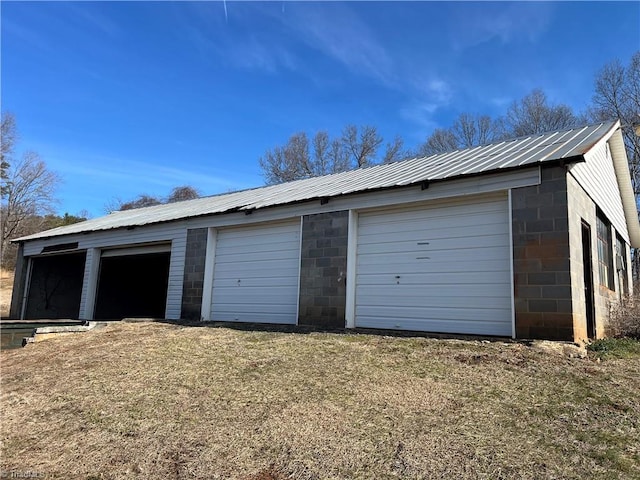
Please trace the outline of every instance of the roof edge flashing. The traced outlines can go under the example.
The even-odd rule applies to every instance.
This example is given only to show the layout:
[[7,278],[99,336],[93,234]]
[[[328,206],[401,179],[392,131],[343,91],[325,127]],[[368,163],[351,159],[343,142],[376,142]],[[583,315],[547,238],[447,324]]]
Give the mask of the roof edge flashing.
[[615,129],[608,140],[610,148],[617,181],[620,192],[623,209],[628,228],[631,246],[634,248],[640,248],[640,222],[638,218],[638,212],[636,204],[636,199],[631,182],[630,172],[624,142],[620,128],[619,120],[615,125]]

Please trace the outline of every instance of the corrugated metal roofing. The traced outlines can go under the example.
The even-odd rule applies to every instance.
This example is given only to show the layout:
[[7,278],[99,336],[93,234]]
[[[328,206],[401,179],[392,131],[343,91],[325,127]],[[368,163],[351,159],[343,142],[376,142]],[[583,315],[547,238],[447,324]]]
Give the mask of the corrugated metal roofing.
[[608,122],[573,129],[529,136],[422,158],[416,158],[340,173],[192,200],[125,211],[115,212],[103,217],[26,236],[17,240],[27,240],[78,233],[113,229],[164,222],[199,216],[251,210],[323,198],[429,182],[440,181],[463,176],[481,174],[581,156],[615,127],[618,122]]

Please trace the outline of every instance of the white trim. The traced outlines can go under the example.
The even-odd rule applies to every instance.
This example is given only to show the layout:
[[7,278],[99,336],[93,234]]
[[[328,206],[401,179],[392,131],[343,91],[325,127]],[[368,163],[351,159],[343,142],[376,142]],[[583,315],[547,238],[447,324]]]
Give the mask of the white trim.
[[302,265],[301,267],[302,259],[302,249],[303,231],[304,217],[302,214],[300,217],[300,226],[299,243],[298,266],[298,276],[297,280],[298,282],[297,287],[298,295],[297,293],[296,316],[296,325],[299,325],[299,317],[300,297],[301,281]]
[[85,263],[85,270],[83,278],[83,289],[80,309],[79,316],[80,319],[91,320],[94,318],[98,283],[101,254],[100,249],[96,248],[87,249]]
[[345,314],[346,328],[355,328],[356,286],[357,253],[358,217],[358,212],[354,210],[349,210],[348,227],[347,261],[346,284],[346,303]]
[[152,245],[124,248],[119,248],[104,250],[101,255],[103,258],[120,256],[139,255],[157,253],[171,253],[171,243],[165,243],[167,244]]
[[25,319],[26,310],[28,298],[31,282],[32,271],[33,265],[33,259],[29,257],[25,257],[27,260],[27,269],[25,277],[25,281],[21,307],[20,318],[21,320]]
[[516,339],[516,328],[515,305],[515,291],[514,268],[514,253],[513,230],[512,196],[512,189],[508,189],[508,205],[509,239],[510,262],[511,300],[512,331],[512,338]]
[[215,228],[208,228],[206,249],[204,270],[203,291],[201,309],[201,320],[206,321],[211,319],[211,312],[213,289],[214,270],[215,262],[215,253],[217,238],[217,232]]
[[640,223],[638,217],[638,213],[636,199],[631,182],[630,172],[624,142],[620,128],[619,120],[612,128],[616,129],[608,140],[615,173],[619,189],[625,218],[627,225],[630,241],[630,246],[634,248],[640,248]]

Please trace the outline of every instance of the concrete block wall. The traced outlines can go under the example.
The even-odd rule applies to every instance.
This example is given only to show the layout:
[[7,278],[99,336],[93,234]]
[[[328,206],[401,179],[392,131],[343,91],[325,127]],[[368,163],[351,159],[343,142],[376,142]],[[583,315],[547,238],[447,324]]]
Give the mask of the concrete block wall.
[[347,246],[348,229],[348,210],[303,216],[301,259],[299,310],[299,324],[328,328],[345,328]]
[[[592,261],[591,272],[593,285],[596,293],[599,287],[599,283],[597,267],[596,218],[596,210],[595,205],[573,176],[569,174],[567,178],[567,184],[570,201],[568,206],[569,218],[570,250],[572,289],[574,339],[578,341],[587,339],[587,307],[585,295],[585,286],[582,239],[582,221],[589,225],[591,233],[591,253]],[[603,322],[597,320],[599,316],[596,312],[596,327]],[[593,297],[598,297],[597,292]]]
[[512,189],[512,218],[514,257],[515,316],[516,328],[516,337],[521,338],[538,338],[574,341],[572,305],[572,296],[568,217],[567,176],[566,169],[561,166],[542,167],[541,174],[541,185]]
[[184,277],[181,311],[181,318],[192,320],[200,320],[203,292],[206,249],[207,245],[207,228],[200,228],[196,229],[191,229],[187,231]]
[[[592,263],[591,267],[594,290],[595,322],[597,339],[605,336],[611,303],[617,301],[620,288],[618,275],[614,275],[615,291],[601,285],[598,266],[596,205],[573,176],[569,174],[567,178],[568,191],[570,200],[568,205],[571,246],[571,263],[574,336],[576,341],[587,340],[587,324],[583,258],[582,243],[582,220],[590,226],[591,234],[591,253]],[[612,238],[615,245],[616,233],[612,226]]]

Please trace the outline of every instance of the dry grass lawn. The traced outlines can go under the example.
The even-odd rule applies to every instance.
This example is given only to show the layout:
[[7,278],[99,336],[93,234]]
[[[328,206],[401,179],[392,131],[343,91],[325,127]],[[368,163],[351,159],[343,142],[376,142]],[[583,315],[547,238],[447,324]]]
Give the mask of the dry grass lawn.
[[0,269],[0,318],[6,318],[9,314],[12,291],[13,285],[14,273],[15,272],[3,269]]
[[41,473],[45,478],[76,479],[231,479],[253,480],[308,479],[625,479],[640,478],[640,357],[619,360],[571,359],[516,343],[386,337],[373,335],[295,334],[142,323],[112,325],[92,332],[36,343],[24,349],[1,352],[2,471]]

